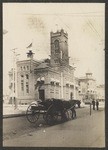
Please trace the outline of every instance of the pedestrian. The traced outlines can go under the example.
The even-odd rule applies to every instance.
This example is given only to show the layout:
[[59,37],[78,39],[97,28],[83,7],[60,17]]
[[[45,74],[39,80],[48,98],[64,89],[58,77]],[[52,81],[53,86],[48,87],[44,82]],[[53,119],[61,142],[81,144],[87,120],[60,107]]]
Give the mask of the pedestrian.
[[94,98],[92,102],[93,106],[93,110],[95,110],[95,103]]
[[99,104],[98,100],[96,100],[96,104],[97,110],[99,110],[99,106],[98,108]]

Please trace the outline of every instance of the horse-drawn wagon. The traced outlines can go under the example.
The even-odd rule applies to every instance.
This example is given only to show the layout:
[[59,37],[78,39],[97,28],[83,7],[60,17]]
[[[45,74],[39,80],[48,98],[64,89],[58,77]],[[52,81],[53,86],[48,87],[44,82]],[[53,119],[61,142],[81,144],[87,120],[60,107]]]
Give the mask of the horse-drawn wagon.
[[55,99],[46,99],[48,100],[38,102],[36,105],[36,103],[32,103],[27,109],[26,114],[27,120],[32,123],[34,123],[39,119],[40,115],[43,115],[43,119],[45,120],[47,124],[52,125],[56,123],[57,123],[58,120],[65,121],[69,120],[70,119],[74,119],[76,116],[75,105],[76,104],[71,101],[73,100],[65,101],[67,100]]

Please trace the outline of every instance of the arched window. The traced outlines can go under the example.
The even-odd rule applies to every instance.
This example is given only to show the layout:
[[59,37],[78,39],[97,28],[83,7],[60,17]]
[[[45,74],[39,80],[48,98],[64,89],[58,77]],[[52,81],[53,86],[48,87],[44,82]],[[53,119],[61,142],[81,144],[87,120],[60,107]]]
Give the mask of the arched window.
[[57,40],[55,40],[54,44],[55,48],[55,52],[58,53],[59,53],[59,41]]

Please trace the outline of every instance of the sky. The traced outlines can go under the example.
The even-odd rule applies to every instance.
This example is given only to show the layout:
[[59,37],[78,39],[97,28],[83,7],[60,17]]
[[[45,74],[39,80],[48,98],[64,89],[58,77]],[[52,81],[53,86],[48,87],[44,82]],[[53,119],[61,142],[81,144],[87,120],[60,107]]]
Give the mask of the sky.
[[98,84],[104,84],[105,68],[105,62],[104,58],[105,50],[104,52],[105,46],[105,3],[3,3],[3,29],[7,31],[3,36],[3,91],[4,93],[8,92],[8,86],[9,82],[8,73],[11,68],[13,64],[13,54],[12,49],[17,48],[16,51],[17,54],[21,54],[18,57],[19,60],[23,60],[27,58],[26,54],[28,51],[27,47],[32,41],[33,45],[32,49],[35,54],[33,59],[40,60],[45,58],[49,58],[50,52],[50,33],[51,31],[55,32],[63,28],[68,34],[68,46],[70,61],[70,65],[74,65],[76,67],[75,74],[76,77],[80,77],[85,76],[85,74],[88,70],[91,71]]

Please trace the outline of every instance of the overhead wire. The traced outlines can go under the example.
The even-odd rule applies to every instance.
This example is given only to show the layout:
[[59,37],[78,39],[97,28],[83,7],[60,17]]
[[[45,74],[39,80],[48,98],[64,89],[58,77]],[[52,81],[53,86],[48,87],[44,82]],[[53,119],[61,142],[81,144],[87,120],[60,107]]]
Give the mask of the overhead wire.
[[[100,15],[98,14],[103,12],[81,12],[79,13],[68,13],[62,14],[64,13],[60,14],[32,14],[33,15],[54,15],[64,24],[67,29],[71,31],[70,33],[72,36],[72,29],[62,20],[60,16],[73,15],[80,15],[89,14],[93,14],[93,17],[98,16]],[[99,32],[98,32],[91,22],[91,21],[92,20],[88,19],[87,23],[91,29],[98,37],[98,38],[102,39]],[[48,54],[49,54],[48,51],[44,51]],[[91,16],[87,16],[85,17],[89,17]],[[101,16],[103,15],[101,14],[100,14]],[[95,15],[94,16],[94,14],[95,14]],[[97,14],[97,15],[96,16],[96,14]],[[31,15],[31,14],[30,14],[30,15]]]
[[103,12],[76,12],[78,13],[74,12],[76,13],[58,13],[60,14],[56,13],[49,14],[45,13],[47,14],[43,13],[45,14],[40,13],[42,14],[36,13],[38,14],[30,14],[26,13],[25,15],[41,15],[45,16],[46,15],[50,16],[51,14],[51,16],[54,15],[65,16],[69,15],[67,16],[72,15],[78,15],[89,14],[93,14],[94,17],[94,13],[97,17],[98,16],[102,15],[101,16],[103,15],[101,13]]
[[[100,34],[95,27],[91,22],[92,19],[93,21],[93,17],[96,17],[94,14],[91,20],[91,18],[90,15],[88,20],[87,23],[92,30],[98,37],[101,41],[102,40],[102,36],[101,38]],[[101,16],[104,16],[104,14],[102,15],[103,12],[101,12]],[[81,9],[83,13],[84,13],[82,9]],[[93,11],[93,13],[94,13],[94,12]],[[94,21],[95,21],[95,20],[94,19]]]

